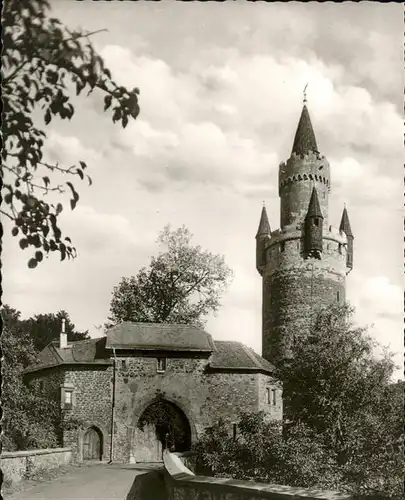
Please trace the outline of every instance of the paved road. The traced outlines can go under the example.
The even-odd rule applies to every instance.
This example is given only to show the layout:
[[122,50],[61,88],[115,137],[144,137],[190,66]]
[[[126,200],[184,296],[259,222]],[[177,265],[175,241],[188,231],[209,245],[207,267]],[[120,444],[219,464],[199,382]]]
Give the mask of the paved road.
[[48,482],[41,482],[22,491],[4,496],[4,500],[124,500],[130,500],[129,492],[133,487],[136,476],[144,473],[152,469],[156,469],[161,467],[161,465],[142,465],[97,464],[78,468],[72,468],[72,470]]

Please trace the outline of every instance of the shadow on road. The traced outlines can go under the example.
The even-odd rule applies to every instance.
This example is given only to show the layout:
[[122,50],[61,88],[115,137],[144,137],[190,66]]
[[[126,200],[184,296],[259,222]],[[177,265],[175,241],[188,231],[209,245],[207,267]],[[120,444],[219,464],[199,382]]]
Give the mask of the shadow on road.
[[[146,468],[138,469],[133,468],[136,470],[142,470],[146,473],[137,475],[129,492],[125,500],[168,500],[168,496],[164,479],[164,468],[160,468],[159,470],[153,470],[153,467],[149,467],[150,471]],[[142,467],[142,463],[138,465]],[[156,469],[155,465],[154,469]]]

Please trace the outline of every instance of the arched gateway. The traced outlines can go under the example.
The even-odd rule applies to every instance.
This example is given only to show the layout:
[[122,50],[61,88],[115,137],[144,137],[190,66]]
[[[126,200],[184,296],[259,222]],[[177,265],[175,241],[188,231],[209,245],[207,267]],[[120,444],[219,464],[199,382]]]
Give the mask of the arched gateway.
[[189,421],[183,411],[176,405],[164,399],[158,399],[149,405],[143,412],[138,421],[133,442],[132,451],[136,462],[161,462],[164,449],[168,448],[172,451],[176,451],[180,452],[189,450],[191,446],[191,430]]

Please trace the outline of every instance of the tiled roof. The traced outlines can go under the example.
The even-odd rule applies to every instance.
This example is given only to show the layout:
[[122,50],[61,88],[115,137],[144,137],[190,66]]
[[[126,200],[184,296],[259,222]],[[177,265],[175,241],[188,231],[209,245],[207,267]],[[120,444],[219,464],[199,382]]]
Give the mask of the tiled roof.
[[258,229],[257,234],[256,236],[270,234],[271,230],[265,206],[263,206],[259,225]]
[[53,341],[39,353],[39,363],[28,367],[23,371],[26,373],[56,366],[78,364],[92,364],[103,365],[111,363],[110,356],[105,349],[106,338],[98,338],[72,342],[67,348],[59,348],[59,341]]
[[298,155],[302,155],[306,154],[311,151],[314,152],[318,152],[318,148],[310,117],[308,110],[306,105],[304,104],[301,115],[296,132],[292,150],[292,153],[296,153]]
[[339,231],[344,231],[347,236],[352,237],[353,237],[353,234],[351,228],[347,210],[345,206],[343,211],[342,218],[340,224]]
[[320,206],[319,199],[317,194],[317,190],[314,186],[313,188],[309,204],[308,211],[306,216],[307,218],[312,217],[316,217],[323,218],[322,212]]
[[243,370],[273,372],[275,367],[269,362],[257,354],[250,348],[239,342],[233,341],[214,341],[216,350],[212,355],[210,359],[209,365],[211,369],[225,369],[231,371]]
[[111,328],[107,333],[106,348],[127,349],[152,350],[185,351],[212,352],[215,348],[210,334],[202,329],[192,325],[174,324],[152,323],[140,323],[124,322]]
[[250,348],[239,342],[231,341],[213,341],[210,335],[202,329],[188,325],[148,324],[126,322],[109,330],[106,337],[72,342],[69,347],[61,349],[57,341],[50,343],[40,354],[40,363],[29,367],[24,371],[27,373],[57,366],[66,365],[112,365],[110,348],[123,349],[179,351],[205,352],[212,353],[209,359],[209,369],[214,370],[263,372],[272,373],[274,369],[273,365],[257,354]]

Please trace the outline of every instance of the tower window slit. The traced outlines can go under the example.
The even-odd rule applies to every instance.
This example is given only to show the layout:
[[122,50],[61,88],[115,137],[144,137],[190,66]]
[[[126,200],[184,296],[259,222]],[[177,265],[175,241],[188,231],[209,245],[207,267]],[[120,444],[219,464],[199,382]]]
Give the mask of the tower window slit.
[[280,252],[284,252],[285,250],[285,242],[281,242],[280,245]]

